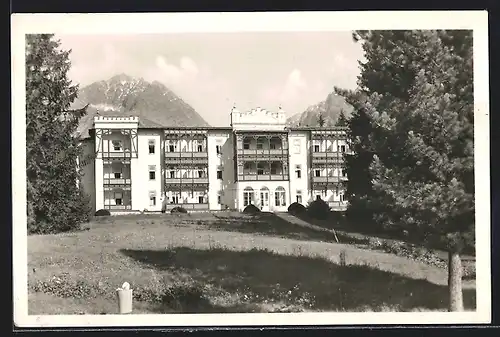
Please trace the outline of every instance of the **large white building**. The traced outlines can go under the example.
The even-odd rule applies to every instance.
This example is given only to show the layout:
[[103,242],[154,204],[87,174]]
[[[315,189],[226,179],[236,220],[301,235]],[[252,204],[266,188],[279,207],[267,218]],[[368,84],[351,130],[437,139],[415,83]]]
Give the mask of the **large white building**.
[[179,205],[190,211],[237,209],[242,210],[249,204],[253,204],[265,211],[285,211],[292,202],[305,204],[319,197],[328,202],[333,209],[342,210],[346,207],[342,182],[348,179],[342,169],[343,153],[347,151],[345,130],[340,128],[287,127],[285,113],[280,109],[275,112],[258,108],[244,113],[232,108],[230,127],[166,127],[151,123],[140,117],[96,116],[89,133],[90,137],[83,141],[84,154],[79,163],[83,175],[80,183],[91,197],[94,210],[105,209],[117,212],[144,211],[158,212],[165,203],[167,211]]

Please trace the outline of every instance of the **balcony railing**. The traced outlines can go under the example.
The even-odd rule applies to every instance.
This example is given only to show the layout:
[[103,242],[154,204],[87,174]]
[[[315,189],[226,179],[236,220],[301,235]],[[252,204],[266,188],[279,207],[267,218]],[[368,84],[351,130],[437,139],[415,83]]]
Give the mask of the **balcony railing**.
[[193,184],[191,183],[198,184],[208,184],[208,177],[204,177],[200,178],[165,178],[165,184]]
[[194,158],[203,158],[208,157],[208,152],[204,151],[205,152],[188,152],[179,151],[175,152],[165,152],[165,158]]
[[333,182],[338,182],[340,181],[338,176],[313,176],[312,178],[312,182],[315,183]]
[[104,209],[113,210],[131,210],[132,208],[132,206],[130,205],[104,205]]
[[101,152],[102,158],[130,158],[132,157],[132,153],[127,151],[128,152],[121,151],[123,152]]
[[330,152],[325,151],[321,152],[312,152],[313,159],[314,158],[320,157],[337,158],[343,158],[343,153],[341,152]]
[[243,181],[273,181],[286,180],[290,179],[288,174],[281,175],[264,175],[246,174],[240,175],[242,174],[238,175],[238,180]]
[[131,179],[129,178],[104,178],[104,184],[107,185],[127,185],[131,184]]

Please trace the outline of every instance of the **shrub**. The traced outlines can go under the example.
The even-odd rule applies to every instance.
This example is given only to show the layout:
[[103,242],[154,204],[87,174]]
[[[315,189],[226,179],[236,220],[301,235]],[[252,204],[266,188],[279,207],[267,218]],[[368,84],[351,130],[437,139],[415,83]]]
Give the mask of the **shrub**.
[[313,201],[308,205],[307,210],[308,215],[313,218],[322,220],[327,219],[330,215],[330,208],[327,202],[318,197],[317,198],[317,199]]
[[306,207],[300,203],[296,202],[294,202],[288,207],[288,211],[290,214],[297,215],[304,214],[306,211]]
[[111,215],[109,211],[110,210],[103,209],[101,209],[95,212],[95,216],[109,216]]
[[171,213],[188,213],[186,209],[180,206],[176,207],[174,207],[171,211]]
[[252,203],[244,208],[243,213],[248,214],[256,214],[260,213],[260,209],[254,205]]

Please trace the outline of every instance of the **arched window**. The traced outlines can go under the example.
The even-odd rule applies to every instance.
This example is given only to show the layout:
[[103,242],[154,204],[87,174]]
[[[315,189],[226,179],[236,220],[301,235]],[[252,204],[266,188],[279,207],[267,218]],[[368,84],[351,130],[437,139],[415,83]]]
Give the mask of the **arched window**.
[[260,189],[260,201],[261,207],[268,207],[269,205],[269,193],[270,195],[269,189],[265,186]]
[[281,207],[282,206],[286,206],[286,190],[281,186],[280,186],[276,188],[275,193],[275,206]]
[[246,187],[243,192],[243,203],[244,207],[245,207],[254,202],[254,192],[253,188],[249,187]]

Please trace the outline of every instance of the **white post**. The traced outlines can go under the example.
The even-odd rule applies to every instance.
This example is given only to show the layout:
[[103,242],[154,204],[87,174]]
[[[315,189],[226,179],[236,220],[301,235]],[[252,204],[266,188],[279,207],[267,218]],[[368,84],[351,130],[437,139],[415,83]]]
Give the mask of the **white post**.
[[128,314],[132,312],[132,300],[133,298],[132,293],[132,289],[130,289],[130,286],[128,282],[126,282],[121,286],[123,287],[116,290],[117,292],[118,303],[119,309],[119,313],[122,314]]

